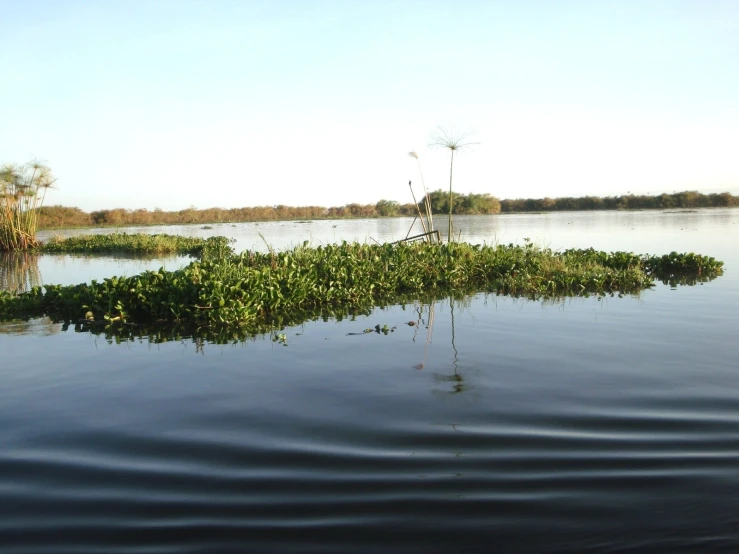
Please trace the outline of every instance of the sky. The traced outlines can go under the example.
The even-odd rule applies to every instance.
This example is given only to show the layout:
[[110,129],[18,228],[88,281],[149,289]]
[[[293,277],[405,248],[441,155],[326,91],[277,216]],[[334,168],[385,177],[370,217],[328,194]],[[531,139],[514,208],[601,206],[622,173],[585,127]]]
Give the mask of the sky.
[[407,152],[416,151],[427,190],[449,187],[449,150],[429,146],[438,127],[468,135],[474,145],[455,154],[453,187],[461,193],[489,193],[503,199],[594,195],[649,194],[687,190],[739,193],[739,0],[521,0],[517,1],[357,0],[0,0],[0,64],[6,77],[0,91],[0,164],[40,160],[50,165],[58,181],[45,202],[90,210],[115,208],[180,210],[185,208],[373,204],[382,199],[411,202],[408,179],[419,197],[423,194],[418,164]]

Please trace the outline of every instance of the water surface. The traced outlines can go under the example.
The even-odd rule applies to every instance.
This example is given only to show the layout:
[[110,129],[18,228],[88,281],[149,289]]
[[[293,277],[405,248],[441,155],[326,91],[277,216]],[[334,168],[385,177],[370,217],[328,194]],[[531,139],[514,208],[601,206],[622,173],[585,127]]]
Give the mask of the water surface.
[[[455,218],[463,237],[474,242],[521,242],[524,237],[553,248],[582,247],[655,253],[692,250],[726,260],[726,274],[711,283],[673,289],[661,284],[637,297],[586,298],[544,303],[489,295],[385,308],[355,319],[316,321],[283,330],[287,346],[268,335],[232,345],[217,345],[189,338],[157,345],[144,339],[118,344],[43,320],[0,324],[0,550],[11,552],[656,552],[735,552],[739,547],[739,354],[737,321],[739,210],[704,210],[689,213],[609,212]],[[387,220],[270,224],[187,231],[236,237],[237,249],[260,248],[259,231],[275,247],[340,240],[395,240],[406,233],[411,220]],[[132,273],[141,261],[104,261],[110,267],[38,261],[43,282],[78,282],[91,273],[119,268]],[[379,324],[395,328],[394,332],[350,335]]]

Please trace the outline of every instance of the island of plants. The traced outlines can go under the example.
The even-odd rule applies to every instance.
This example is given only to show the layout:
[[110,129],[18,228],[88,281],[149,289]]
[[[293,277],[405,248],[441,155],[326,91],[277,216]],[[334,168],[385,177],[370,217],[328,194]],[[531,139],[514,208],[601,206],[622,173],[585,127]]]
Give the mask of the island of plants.
[[656,280],[687,285],[721,276],[723,263],[712,258],[691,253],[659,256],[639,255],[627,252],[602,252],[591,249],[558,252],[526,242],[522,245],[473,245],[465,243],[433,244],[426,243],[377,245],[350,243],[312,247],[305,245],[281,252],[260,253],[249,251],[235,255],[225,238],[217,237],[206,240],[197,259],[178,271],[148,271],[129,277],[113,277],[71,286],[47,285],[19,293],[0,291],[0,320],[48,316],[57,321],[90,327],[178,325],[217,332],[260,333],[328,314],[366,313],[372,307],[405,302],[414,299],[485,292],[535,299],[614,294],[636,294],[653,286]]
[[54,237],[40,244],[35,250],[41,253],[50,254],[71,254],[76,253],[88,255],[95,254],[123,254],[137,256],[188,255],[194,257],[201,257],[206,247],[212,254],[229,253],[229,240],[224,237],[214,237],[207,239],[166,234],[122,233],[107,233],[105,234],[88,234],[64,238],[60,237]]

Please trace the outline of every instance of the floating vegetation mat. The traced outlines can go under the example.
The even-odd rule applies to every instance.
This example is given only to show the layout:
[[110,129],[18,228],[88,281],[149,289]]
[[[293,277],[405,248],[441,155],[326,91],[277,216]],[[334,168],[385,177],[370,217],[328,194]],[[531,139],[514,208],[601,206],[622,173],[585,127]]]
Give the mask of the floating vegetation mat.
[[169,254],[189,255],[195,257],[202,257],[204,252],[209,251],[215,255],[220,256],[233,253],[228,245],[230,241],[224,237],[214,237],[206,239],[165,234],[151,234],[139,233],[133,234],[119,233],[80,235],[66,238],[54,237],[40,245],[36,250],[41,253],[56,254],[124,254],[140,256],[159,256]]
[[259,333],[315,318],[317,314],[345,314],[366,313],[371,307],[410,301],[415,298],[485,292],[533,299],[614,294],[635,294],[654,285],[656,280],[688,285],[713,279],[722,274],[723,263],[712,258],[690,253],[653,256],[621,252],[606,253],[590,249],[557,252],[530,244],[485,246],[462,243],[375,245],[352,243],[314,247],[303,246],[282,252],[233,254],[226,238],[216,236],[201,252],[202,258],[177,271],[147,271],[131,277],[113,277],[72,286],[48,285],[20,293],[0,291],[0,320],[46,316],[56,320],[84,326],[121,326],[182,325],[192,329],[210,329],[217,335],[224,329],[238,334]]

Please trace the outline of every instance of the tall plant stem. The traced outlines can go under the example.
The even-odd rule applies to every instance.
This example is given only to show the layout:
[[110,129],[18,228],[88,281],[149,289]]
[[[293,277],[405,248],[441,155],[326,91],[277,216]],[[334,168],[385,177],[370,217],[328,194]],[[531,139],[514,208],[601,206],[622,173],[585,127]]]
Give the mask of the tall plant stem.
[[[414,193],[412,187],[411,181],[409,181],[409,186],[412,196],[415,205],[416,205],[418,213],[418,216],[421,222],[424,233],[427,233],[428,231],[425,224],[419,207]],[[429,242],[431,240],[430,235],[428,238]]]
[[429,233],[434,230],[433,225],[432,213],[428,191],[425,185],[425,182],[421,168],[420,161],[416,156],[417,164],[422,183],[423,188],[424,192],[424,202],[426,213],[428,228]]
[[452,218],[453,204],[452,183],[453,171],[454,149],[451,149],[450,174],[449,200],[449,210],[448,233],[448,243],[452,242]]
[[451,151],[450,168],[449,206],[448,242],[452,242],[453,226],[452,222],[453,214],[453,194],[452,190],[453,168],[454,155],[455,151],[469,147],[477,143],[468,142],[466,139],[469,133],[457,133],[448,131],[442,127],[439,127],[439,133],[432,137],[432,141],[431,146],[447,148]]

